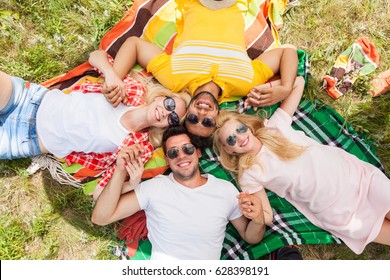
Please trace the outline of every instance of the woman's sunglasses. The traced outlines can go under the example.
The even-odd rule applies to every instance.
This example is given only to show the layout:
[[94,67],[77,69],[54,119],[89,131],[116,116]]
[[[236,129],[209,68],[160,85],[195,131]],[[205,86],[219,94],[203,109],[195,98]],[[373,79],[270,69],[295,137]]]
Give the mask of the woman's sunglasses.
[[163,102],[164,107],[167,111],[171,111],[171,112],[168,116],[168,122],[169,126],[175,126],[179,125],[179,121],[180,121],[179,117],[175,111],[176,105],[174,99],[170,97],[166,97]]
[[[195,146],[189,143],[188,144],[184,144],[181,148],[182,151],[187,155],[192,155],[195,151]],[[177,147],[172,147],[174,148],[170,148],[167,152],[167,157],[172,160],[178,157],[179,153],[179,148]]]
[[[226,138],[226,143],[230,146],[235,146],[237,142],[237,138],[235,134],[232,134]],[[238,125],[236,129],[237,134],[242,134],[247,132],[248,131],[248,127],[244,124],[242,123]]]
[[[204,117],[201,123],[204,127],[214,127],[215,125],[215,123],[213,119],[208,117]],[[187,121],[192,124],[197,124],[199,121],[198,115],[191,113],[187,115],[186,120]]]

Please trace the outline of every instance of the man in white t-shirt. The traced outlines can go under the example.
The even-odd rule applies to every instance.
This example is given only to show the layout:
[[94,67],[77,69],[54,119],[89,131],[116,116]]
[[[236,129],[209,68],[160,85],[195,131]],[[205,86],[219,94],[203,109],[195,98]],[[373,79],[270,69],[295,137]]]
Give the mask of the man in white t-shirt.
[[[152,245],[152,259],[219,259],[228,222],[230,221],[245,241],[252,244],[260,243],[265,231],[264,219],[261,201],[254,196],[238,192],[234,185],[227,181],[217,178],[210,174],[202,175],[197,164],[202,152],[193,145],[184,126],[170,127],[163,135],[163,148],[166,156],[166,160],[172,171],[168,176],[161,175],[139,184],[140,178],[143,171],[143,165],[139,158],[142,148],[136,145],[123,150],[117,157],[117,167],[111,180],[105,188],[98,199],[92,214],[92,222],[99,225],[105,225],[127,217],[141,210],[145,211],[147,219],[148,237]],[[127,175],[130,175],[130,180],[125,182]]]

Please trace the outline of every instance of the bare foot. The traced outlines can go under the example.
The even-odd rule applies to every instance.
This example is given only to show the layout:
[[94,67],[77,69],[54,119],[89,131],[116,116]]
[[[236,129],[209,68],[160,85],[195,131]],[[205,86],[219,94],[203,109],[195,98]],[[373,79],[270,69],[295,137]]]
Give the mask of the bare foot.
[[390,70],[388,70],[381,73],[375,78],[372,81],[372,88],[369,93],[372,97],[378,96],[390,90]]

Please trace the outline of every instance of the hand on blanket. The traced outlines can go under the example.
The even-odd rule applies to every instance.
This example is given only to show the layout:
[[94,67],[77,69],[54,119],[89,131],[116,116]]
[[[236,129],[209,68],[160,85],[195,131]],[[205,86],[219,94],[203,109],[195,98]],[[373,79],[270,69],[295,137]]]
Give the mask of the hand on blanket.
[[121,79],[119,79],[115,73],[111,73],[113,74],[106,74],[105,79],[105,81],[102,86],[102,92],[110,103],[112,103],[113,107],[116,107],[122,102],[127,105],[128,101],[127,96],[126,87],[124,83]]
[[253,221],[254,223],[263,225],[264,223],[263,210],[262,203],[260,198],[252,194],[244,193],[242,192],[237,196],[239,204],[239,208],[243,215],[247,218]]
[[251,105],[256,111],[258,107],[270,106],[277,103],[283,100],[291,94],[292,88],[288,88],[280,85],[276,85],[273,81],[272,84],[268,83],[254,87],[248,94],[245,102],[245,106]]

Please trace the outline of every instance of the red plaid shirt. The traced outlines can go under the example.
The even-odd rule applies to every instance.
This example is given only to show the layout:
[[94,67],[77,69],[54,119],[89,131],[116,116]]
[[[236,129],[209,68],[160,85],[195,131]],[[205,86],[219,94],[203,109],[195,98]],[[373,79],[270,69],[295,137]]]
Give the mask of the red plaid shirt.
[[[153,147],[149,140],[149,131],[140,131],[142,132],[129,133],[118,148],[112,153],[93,153],[73,152],[65,157],[65,161],[68,166],[74,163],[78,163],[88,168],[95,170],[106,170],[103,174],[102,178],[97,185],[104,187],[110,180],[115,169],[117,156],[123,147],[131,146],[136,143],[142,144],[143,148],[141,158],[144,164],[151,158],[153,151]],[[128,106],[138,106],[144,104],[144,99],[146,92],[146,88],[139,82],[133,78],[128,74],[124,80],[127,90],[127,95],[130,105]],[[85,83],[74,86],[73,91],[77,91],[85,93],[102,93],[102,83],[93,83],[87,80]]]

